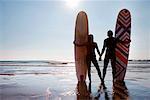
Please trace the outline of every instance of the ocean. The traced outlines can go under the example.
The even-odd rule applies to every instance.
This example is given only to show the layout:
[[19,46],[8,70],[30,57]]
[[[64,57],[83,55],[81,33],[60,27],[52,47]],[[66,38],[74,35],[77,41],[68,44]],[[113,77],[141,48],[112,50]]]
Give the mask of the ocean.
[[[0,100],[81,100],[85,98],[83,98],[76,93],[79,92],[78,86],[79,84],[76,77],[75,65],[74,62],[48,61],[45,60],[41,61],[32,60],[30,61],[0,61]],[[150,98],[150,61],[140,61],[135,60],[137,61],[129,61],[129,62],[125,79],[126,87],[128,92],[126,95],[126,99],[133,100],[142,100],[140,99],[149,100]],[[88,77],[86,82],[82,88],[86,88],[81,90],[85,91],[83,90],[89,91],[89,86],[91,90],[90,97],[89,95],[90,99],[94,99],[98,92],[99,95],[97,99],[98,100],[114,100],[113,96],[112,75],[112,70],[110,64],[109,64],[106,75],[105,84],[107,88],[107,90],[103,91],[99,91],[99,87],[101,82],[97,74],[97,72],[94,66],[92,65],[91,73],[92,77],[92,82],[93,83],[89,84]],[[102,73],[103,65],[103,61],[100,61],[99,64]]]

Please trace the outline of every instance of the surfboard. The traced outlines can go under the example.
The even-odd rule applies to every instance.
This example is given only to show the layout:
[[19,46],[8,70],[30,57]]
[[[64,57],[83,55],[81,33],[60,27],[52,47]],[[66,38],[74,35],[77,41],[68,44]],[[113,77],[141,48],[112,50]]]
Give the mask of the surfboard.
[[[79,12],[76,19],[75,30],[74,42],[77,44],[78,44],[78,45],[74,45],[74,52],[75,60],[76,74],[78,81],[84,81],[86,80],[87,72],[87,63],[86,59],[87,53],[87,49],[86,45],[83,45],[84,44],[88,42],[88,19],[87,15],[84,11],[80,11],[82,12]],[[81,45],[83,46],[77,46],[80,45]]]
[[91,99],[90,94],[90,93],[87,86],[85,81],[78,81],[77,88],[76,87],[76,92],[77,100],[91,100],[90,97]]
[[128,89],[124,81],[121,82],[117,81],[113,84],[113,92],[112,96],[114,100],[130,100],[130,98],[129,94]]
[[[115,70],[116,68],[114,79],[116,81],[123,81],[125,76],[128,62],[129,51],[130,43],[131,42],[127,43],[120,43],[120,42],[116,44],[115,54],[116,56]],[[128,41],[132,39],[130,39],[131,33],[131,16],[129,10],[125,9],[123,9],[119,12],[118,16],[115,30],[115,38],[116,38],[122,41]]]

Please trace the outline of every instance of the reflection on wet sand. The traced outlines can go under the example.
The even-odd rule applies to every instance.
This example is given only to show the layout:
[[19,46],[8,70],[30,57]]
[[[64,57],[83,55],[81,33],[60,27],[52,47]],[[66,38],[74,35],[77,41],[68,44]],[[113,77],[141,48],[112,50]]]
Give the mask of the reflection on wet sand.
[[103,95],[105,100],[110,100],[110,97],[109,97],[107,88],[105,84],[105,83],[101,84],[100,83],[99,90],[98,88],[95,98],[94,96],[94,100],[101,100],[101,98],[99,98]]
[[[91,89],[90,92],[87,88],[86,82],[84,81],[80,81],[82,82],[78,82],[77,87],[76,96],[77,94],[77,100],[90,100],[90,93]],[[90,86],[89,85],[89,87],[90,87]]]
[[129,100],[129,94],[128,90],[124,81],[122,82],[116,81],[118,82],[114,82],[113,87],[113,96],[112,94],[113,98],[112,96],[113,100]]
[[103,87],[105,100],[110,100],[110,97],[109,97],[107,88],[104,82]]
[[103,96],[105,100],[110,100],[110,98],[108,94],[107,87],[106,88],[105,84],[100,84],[100,85],[96,93],[93,94],[91,90],[91,81],[88,86],[87,88],[86,82],[78,82],[77,86],[76,97],[77,95],[77,100],[100,100],[101,98],[101,96]]
[[128,90],[125,84],[125,82],[114,82],[113,85],[113,93],[108,93],[111,91],[108,91],[106,86],[104,82],[104,84],[100,84],[100,85],[96,93],[93,94],[91,91],[91,84],[90,82],[87,88],[86,82],[78,82],[77,87],[77,93],[76,91],[77,100],[127,100],[129,99],[129,95]]

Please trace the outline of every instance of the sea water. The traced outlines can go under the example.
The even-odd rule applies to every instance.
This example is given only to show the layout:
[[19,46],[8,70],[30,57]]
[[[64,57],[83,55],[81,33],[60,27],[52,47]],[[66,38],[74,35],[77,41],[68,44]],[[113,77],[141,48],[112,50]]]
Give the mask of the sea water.
[[[77,81],[75,67],[74,62],[49,61],[0,61],[0,100],[77,100],[76,89],[77,85]],[[126,85],[128,89],[129,93],[129,96],[131,100],[140,100],[144,98],[144,100],[149,100],[150,96],[150,61],[129,61],[129,62],[125,79]],[[94,66],[92,65],[91,73],[92,77],[92,81],[91,86],[92,95],[96,94],[97,91],[101,82],[99,78],[96,70]],[[105,82],[107,88],[108,98],[111,100],[113,92],[112,87],[112,70],[110,65],[109,63],[106,75]],[[102,73],[103,65],[103,61],[100,61],[99,64]],[[104,95],[102,94],[99,99],[100,100],[104,100],[106,99]],[[89,82],[87,77],[87,79],[86,83],[87,87]]]

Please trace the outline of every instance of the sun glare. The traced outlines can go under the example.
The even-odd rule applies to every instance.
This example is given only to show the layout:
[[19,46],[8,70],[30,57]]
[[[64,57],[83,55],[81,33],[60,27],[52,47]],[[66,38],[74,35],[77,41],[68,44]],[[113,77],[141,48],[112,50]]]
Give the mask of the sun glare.
[[66,0],[66,3],[68,7],[73,8],[77,7],[80,0]]

